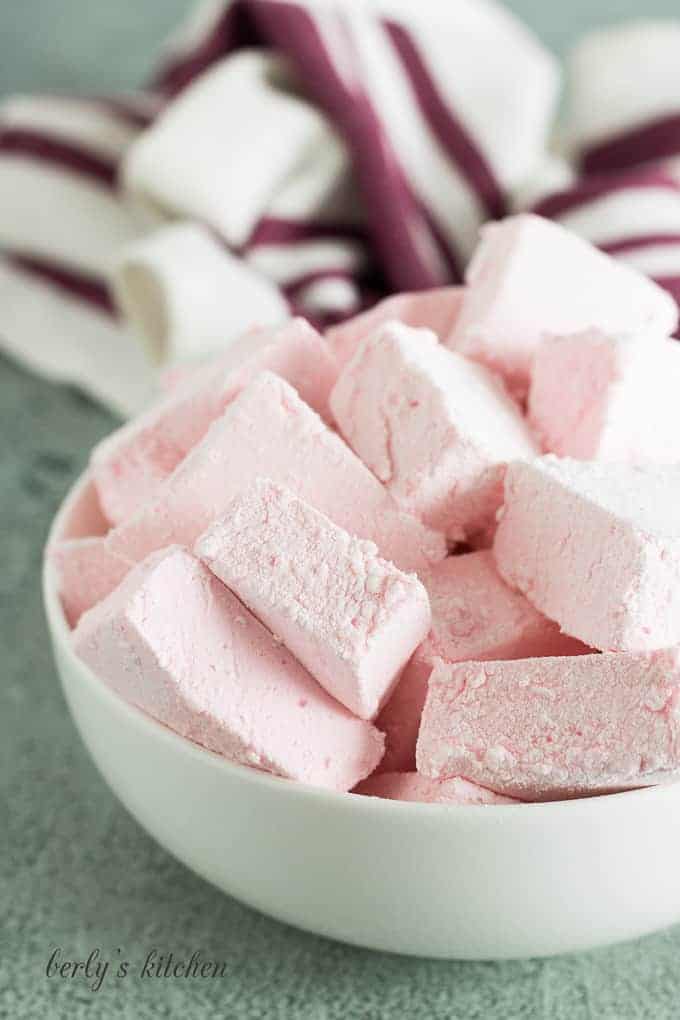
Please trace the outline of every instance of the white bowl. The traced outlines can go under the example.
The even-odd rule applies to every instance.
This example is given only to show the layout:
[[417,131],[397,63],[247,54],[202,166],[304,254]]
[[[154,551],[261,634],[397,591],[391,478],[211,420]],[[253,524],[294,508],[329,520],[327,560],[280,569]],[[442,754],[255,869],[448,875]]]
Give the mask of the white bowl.
[[[74,656],[49,563],[44,570],[44,598],[54,651],[68,705],[86,746],[110,787],[138,822],[168,851],[216,887],[271,916],[316,933],[374,949],[431,957],[479,959],[537,956],[584,949],[641,935],[680,920],[680,784],[584,800],[519,806],[465,807],[393,802],[306,787],[233,764],[179,736],[119,698]],[[87,476],[70,493],[55,520],[50,539],[77,535],[97,517],[91,510]]]

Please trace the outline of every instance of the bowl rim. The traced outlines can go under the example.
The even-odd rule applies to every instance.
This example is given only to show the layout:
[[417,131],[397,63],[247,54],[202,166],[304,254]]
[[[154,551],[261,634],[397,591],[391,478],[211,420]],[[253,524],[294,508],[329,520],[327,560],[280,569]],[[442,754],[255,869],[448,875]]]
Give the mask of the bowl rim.
[[44,547],[41,578],[43,603],[51,640],[68,662],[69,668],[107,704],[110,711],[118,713],[130,723],[147,731],[150,738],[166,741],[180,753],[199,759],[213,768],[240,780],[273,790],[277,788],[285,796],[317,802],[329,808],[354,811],[379,811],[384,813],[405,815],[414,813],[478,822],[505,819],[509,814],[518,821],[518,815],[534,822],[549,815],[557,815],[598,812],[609,809],[619,810],[627,803],[633,808],[636,801],[680,796],[680,781],[593,796],[542,802],[523,802],[519,804],[464,805],[392,800],[369,795],[355,795],[298,782],[233,762],[183,736],[126,700],[100,679],[76,654],[72,645],[71,634],[58,593],[56,571],[50,557],[50,549],[61,539],[64,525],[78,499],[93,480],[87,467],[71,485],[52,520]]

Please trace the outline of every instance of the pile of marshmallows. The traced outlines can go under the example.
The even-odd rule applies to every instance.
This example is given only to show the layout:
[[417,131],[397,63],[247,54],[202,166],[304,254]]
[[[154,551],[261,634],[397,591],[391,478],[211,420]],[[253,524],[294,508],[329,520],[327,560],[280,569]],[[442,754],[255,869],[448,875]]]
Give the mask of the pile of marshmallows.
[[76,652],[113,690],[173,730],[230,760],[316,786],[406,800],[485,804],[557,799],[653,784],[680,774],[680,347],[669,338],[677,326],[675,304],[657,285],[546,219],[522,214],[485,227],[464,287],[398,295],[321,336],[299,318],[276,329],[252,330],[211,363],[188,372],[148,411],[94,449],[90,474],[109,529],[103,534],[55,542],[50,551]]

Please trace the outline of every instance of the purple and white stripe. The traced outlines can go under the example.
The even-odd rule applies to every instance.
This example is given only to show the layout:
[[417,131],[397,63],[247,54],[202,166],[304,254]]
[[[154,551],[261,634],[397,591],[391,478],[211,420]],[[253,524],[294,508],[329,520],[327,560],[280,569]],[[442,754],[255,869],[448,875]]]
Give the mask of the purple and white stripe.
[[5,103],[0,112],[0,195],[6,196],[0,221],[0,250],[12,268],[39,278],[71,297],[111,316],[114,310],[108,291],[105,267],[113,251],[137,235],[137,227],[116,193],[116,180],[119,161],[140,129],[138,123],[149,118],[145,97],[109,100],[50,96],[46,97],[18,97]]
[[622,173],[584,177],[572,187],[553,194],[537,203],[533,211],[546,217],[554,219],[587,239],[604,251],[651,277],[677,300],[680,296],[680,183],[662,168],[650,167]]
[[[349,4],[324,8],[285,0],[237,0],[225,10],[213,5],[198,37],[193,29],[189,46],[176,45],[173,54],[154,81],[172,93],[188,84],[217,58],[245,45],[272,47],[290,58],[307,92],[326,113],[347,148],[366,211],[369,239],[378,263],[391,289],[415,289],[459,278],[482,221],[504,214],[507,192],[518,180],[500,180],[477,136],[490,111],[480,108],[477,125],[466,124],[458,115],[454,98],[458,89],[475,89],[479,80],[477,70],[462,82],[464,62],[454,71],[456,50],[504,39],[517,50],[513,58],[502,53],[496,71],[494,115],[507,122],[514,114],[521,123],[503,125],[516,150],[513,126],[529,149],[542,147],[549,124],[554,70],[543,53],[503,14],[489,13],[467,0],[442,23],[421,19],[419,26],[358,11]],[[518,78],[528,92],[532,82],[546,84],[544,106],[527,129],[523,110],[518,113],[504,102],[504,94],[518,89]],[[446,78],[427,58],[435,41],[445,33],[452,65]],[[514,152],[499,164],[522,167]]]
[[[39,366],[50,338],[36,330],[33,306],[41,294],[73,335],[72,351],[62,356],[73,377],[106,400],[97,343],[118,342],[123,364],[131,342],[119,325],[108,285],[113,265],[151,229],[122,183],[131,155],[208,73],[254,49],[266,59],[282,58],[293,72],[311,118],[326,127],[313,153],[314,123],[290,142],[286,166],[265,165],[255,197],[234,189],[205,204],[205,191],[187,178],[186,202],[168,203],[152,167],[143,196],[158,225],[187,219],[209,238],[210,260],[222,282],[234,261],[285,308],[307,315],[321,328],[356,313],[390,291],[429,288],[460,280],[482,222],[503,216],[544,157],[558,79],[555,63],[506,11],[490,2],[459,0],[455,4],[391,7],[389,17],[346,0],[327,5],[305,0],[212,0],[187,30],[176,37],[145,94],[115,97],[17,97],[0,108],[0,277],[14,321],[26,323],[26,335],[10,340],[15,352],[26,346],[26,359]],[[646,34],[644,42],[664,72],[659,82],[650,57],[644,102],[628,104],[623,89],[628,76],[630,39],[598,41],[573,67],[575,100],[568,138],[583,175],[572,185],[544,198],[534,207],[651,276],[680,297],[680,174],[674,177],[674,160],[680,162],[680,77],[673,62],[680,53],[680,33]],[[188,127],[177,143],[176,157],[203,151],[201,133],[225,123],[227,110],[219,104],[193,135]],[[225,231],[225,199],[238,211],[251,202],[252,218],[233,216],[243,230]],[[220,182],[233,161],[226,146],[228,165],[208,165],[212,180]],[[118,408],[132,407],[142,391],[117,400]],[[0,335],[15,328],[3,310]],[[163,172],[173,179],[172,150]],[[81,354],[95,334],[98,338],[86,358]],[[204,202],[198,213],[192,203],[198,193]],[[257,123],[252,124],[252,140],[262,136]],[[606,109],[597,96],[615,97]]]

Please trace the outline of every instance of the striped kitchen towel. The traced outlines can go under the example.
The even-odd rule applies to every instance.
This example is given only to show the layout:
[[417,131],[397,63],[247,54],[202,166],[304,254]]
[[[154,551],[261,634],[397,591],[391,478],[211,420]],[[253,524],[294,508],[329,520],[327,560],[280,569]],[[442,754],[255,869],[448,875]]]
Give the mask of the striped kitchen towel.
[[556,62],[520,23],[494,0],[421,0],[335,0],[210,0],[175,34],[146,92],[121,97],[15,96],[0,109],[0,335],[3,346],[39,372],[77,384],[124,415],[147,402],[156,385],[158,366],[205,355],[253,323],[276,322],[293,310],[323,327],[352,315],[390,291],[431,287],[459,279],[482,221],[502,216],[545,159],[560,77]]
[[579,42],[567,63],[567,115],[558,132],[552,130],[560,68],[523,25],[494,0],[362,0],[207,0],[175,34],[146,90],[126,97],[17,96],[0,106],[0,342],[7,351],[50,378],[73,382],[125,416],[145,405],[157,389],[159,369],[207,355],[254,324],[269,324],[299,312],[323,329],[366,308],[388,292],[435,287],[460,280],[482,222],[525,207],[555,219],[652,277],[680,300],[680,22],[638,22],[595,31]]
[[594,31],[577,43],[567,62],[567,112],[562,131],[565,166],[570,168],[571,180],[566,172],[557,180],[554,166],[547,165],[542,184],[527,195],[525,206],[544,216],[555,219],[610,254],[651,277],[680,303],[680,21],[637,21]]

